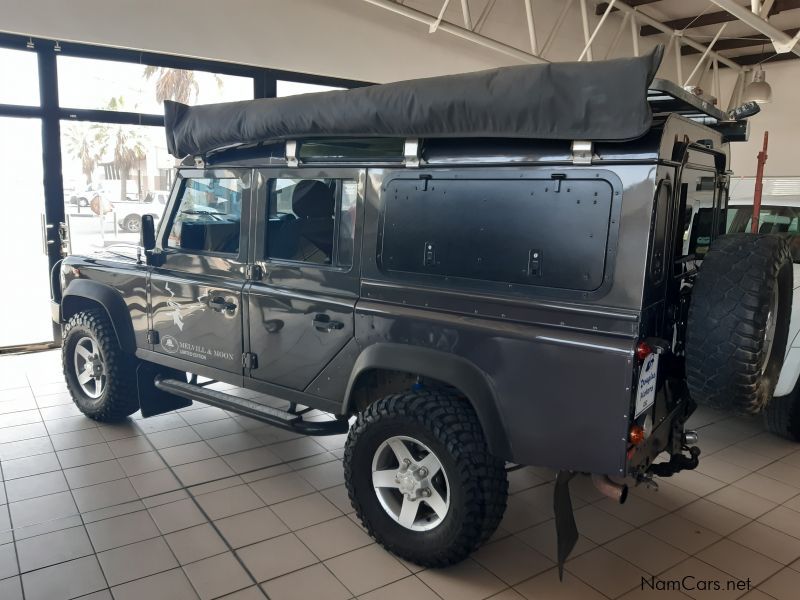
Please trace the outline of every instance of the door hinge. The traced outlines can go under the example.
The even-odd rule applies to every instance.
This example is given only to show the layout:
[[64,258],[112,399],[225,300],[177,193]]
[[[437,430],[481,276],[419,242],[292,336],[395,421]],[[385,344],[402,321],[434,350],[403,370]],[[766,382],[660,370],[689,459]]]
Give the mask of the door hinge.
[[154,345],[160,343],[160,337],[158,332],[154,330],[148,330],[146,336],[146,340],[148,344]]
[[246,269],[246,280],[259,281],[263,279],[263,270],[261,266],[253,264],[254,265],[248,265]]
[[577,165],[582,164],[591,164],[593,156],[593,144],[591,141],[579,140],[574,140],[571,145],[572,163]]
[[242,354],[242,365],[244,369],[254,369],[258,367],[257,355],[253,353],[247,352]]

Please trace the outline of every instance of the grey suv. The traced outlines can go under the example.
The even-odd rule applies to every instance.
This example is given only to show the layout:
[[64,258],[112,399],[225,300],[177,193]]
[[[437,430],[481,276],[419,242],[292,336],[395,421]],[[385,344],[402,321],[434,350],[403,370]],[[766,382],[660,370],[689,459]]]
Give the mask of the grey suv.
[[[420,565],[441,566],[461,560],[490,536],[504,515],[509,462],[557,469],[554,503],[562,564],[577,538],[568,485],[574,474],[590,473],[601,491],[624,502],[628,482],[645,483],[697,465],[696,435],[683,427],[698,402],[755,413],[768,404],[786,346],[792,280],[787,246],[779,236],[724,235],[729,141],[745,138],[746,120],[737,121],[670,83],[652,79],[661,55],[598,63],[529,66],[289,98],[193,107],[168,103],[166,119],[170,150],[185,159],[157,232],[147,214],[142,219],[142,254],[137,262],[113,254],[65,258],[54,286],[54,318],[64,325],[64,373],[75,402],[86,415],[104,422],[174,410],[196,400],[311,435],[349,432],[343,463],[351,502],[368,531],[389,550]],[[261,398],[210,389],[208,379],[267,394]],[[692,221],[693,206],[710,198],[712,211]],[[307,418],[312,408],[331,414],[328,420]],[[669,461],[654,462],[666,450]]]

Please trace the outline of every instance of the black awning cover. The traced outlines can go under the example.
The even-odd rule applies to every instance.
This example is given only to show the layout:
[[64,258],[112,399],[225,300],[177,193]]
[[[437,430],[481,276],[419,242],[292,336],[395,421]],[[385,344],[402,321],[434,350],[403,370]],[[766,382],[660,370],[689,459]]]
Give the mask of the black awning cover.
[[405,81],[346,90],[306,94],[288,97],[192,106],[165,100],[165,120],[168,148],[172,156],[201,155],[212,150],[237,144],[294,139],[330,137],[471,138],[481,137],[608,141],[634,139],[646,133],[651,126],[652,116],[647,97],[648,88],[661,62],[664,47],[658,46],[649,55],[607,61],[541,64],[506,67],[486,71]]

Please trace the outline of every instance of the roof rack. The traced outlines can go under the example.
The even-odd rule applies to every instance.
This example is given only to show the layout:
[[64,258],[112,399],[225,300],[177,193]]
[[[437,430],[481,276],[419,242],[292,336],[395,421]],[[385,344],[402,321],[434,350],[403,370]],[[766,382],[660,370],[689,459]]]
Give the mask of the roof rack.
[[686,91],[675,83],[664,79],[657,78],[652,81],[648,89],[648,100],[655,115],[676,113],[691,119],[700,121],[707,124],[729,120],[726,113],[717,107],[698,96]]

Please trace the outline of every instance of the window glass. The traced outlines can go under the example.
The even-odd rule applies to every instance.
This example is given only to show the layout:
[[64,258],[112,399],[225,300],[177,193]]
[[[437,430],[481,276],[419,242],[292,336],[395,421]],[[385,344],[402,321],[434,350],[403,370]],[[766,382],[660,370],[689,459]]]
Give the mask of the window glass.
[[96,109],[159,114],[163,113],[163,100],[168,99],[191,105],[253,99],[254,87],[252,78],[198,71],[149,66],[133,63],[65,56],[58,56],[59,103],[62,107],[86,109]]
[[[759,233],[783,233],[798,234],[800,230],[800,207],[790,206],[776,206],[762,205],[759,214]],[[727,229],[728,233],[741,232],[751,232],[753,206],[745,206],[728,206],[728,212]]]
[[403,158],[404,140],[397,138],[365,138],[363,139],[331,139],[309,140],[302,141],[298,153],[299,158],[306,162],[322,161],[371,160],[398,160]]
[[242,197],[246,186],[241,179],[225,178],[195,178],[186,180],[183,185],[176,212],[168,238],[168,246],[183,250],[235,254],[239,251],[241,213],[242,209]]
[[283,97],[301,94],[321,92],[346,89],[345,88],[328,86],[316,84],[303,83],[281,80],[276,81],[276,93],[277,97]]
[[11,104],[29,106],[38,106],[40,101],[39,96],[37,56],[35,52],[0,48],[0,94],[0,104]]
[[[685,168],[682,177],[680,192],[680,202],[683,209],[681,228],[678,233],[683,235],[680,244],[682,251],[682,255],[694,254],[700,258],[707,252],[712,240],[713,208],[717,201],[716,194],[716,178],[714,173],[702,169]],[[705,156],[697,153],[694,158],[701,158]]]
[[271,186],[268,211],[267,240],[267,258],[290,260],[323,265],[351,266],[353,258],[353,242],[357,196],[357,183],[353,180],[321,179],[286,179],[274,179]]
[[5,281],[16,283],[22,293],[14,294],[9,285],[3,301],[3,309],[0,313],[0,347],[13,346],[53,341],[53,330],[48,308],[50,297],[47,274],[49,270],[47,255],[43,252],[42,221],[45,211],[42,160],[42,125],[40,119],[0,117],[0,164],[4,165],[3,187],[5,191],[0,231],[0,256],[5,257],[3,268]]
[[61,122],[62,173],[65,211],[69,228],[70,249],[73,254],[91,254],[101,250],[112,252],[111,257],[119,255],[136,256],[141,228],[141,217],[147,214],[152,215],[157,223],[163,215],[166,199],[170,194],[171,182],[160,177],[161,172],[171,173],[176,160],[168,154],[163,127],[158,127],[92,122]]

